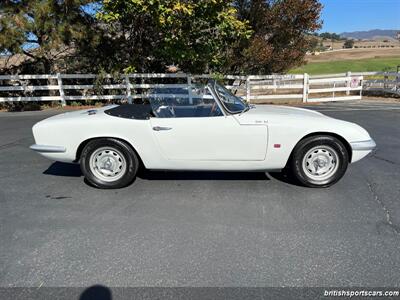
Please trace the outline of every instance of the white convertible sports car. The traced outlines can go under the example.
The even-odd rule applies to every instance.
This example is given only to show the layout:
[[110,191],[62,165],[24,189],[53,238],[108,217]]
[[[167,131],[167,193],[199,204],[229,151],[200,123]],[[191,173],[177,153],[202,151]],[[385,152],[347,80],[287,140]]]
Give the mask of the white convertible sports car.
[[206,86],[194,88],[190,91],[182,89],[163,89],[155,90],[144,103],[116,105],[95,109],[66,113],[49,118],[34,125],[33,132],[36,144],[31,149],[54,161],[80,163],[83,174],[92,185],[99,188],[119,188],[129,185],[135,178],[139,167],[158,170],[239,171],[267,171],[289,169],[301,184],[311,187],[327,187],[337,182],[344,174],[348,165],[363,158],[375,148],[375,143],[366,130],[355,124],[331,118],[314,111],[297,108],[269,105],[251,106],[214,81],[210,81]]

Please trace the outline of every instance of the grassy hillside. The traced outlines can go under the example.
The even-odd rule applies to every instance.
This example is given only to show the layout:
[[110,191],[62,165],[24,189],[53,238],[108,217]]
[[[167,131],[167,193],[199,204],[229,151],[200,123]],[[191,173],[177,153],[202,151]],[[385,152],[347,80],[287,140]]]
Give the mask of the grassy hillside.
[[348,71],[357,72],[384,71],[396,71],[397,66],[400,65],[400,57],[390,58],[375,58],[355,60],[342,60],[323,62],[311,62],[299,68],[294,69],[289,72],[291,74],[300,74],[307,73],[311,75],[323,74],[338,73],[343,73]]

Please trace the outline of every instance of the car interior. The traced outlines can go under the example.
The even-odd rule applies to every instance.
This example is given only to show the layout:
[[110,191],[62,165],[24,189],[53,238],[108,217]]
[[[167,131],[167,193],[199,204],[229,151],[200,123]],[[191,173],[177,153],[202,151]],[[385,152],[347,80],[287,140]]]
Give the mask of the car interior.
[[173,118],[194,117],[202,117],[221,116],[222,114],[218,106],[211,104],[187,105],[178,105],[171,104],[167,105],[161,105],[156,108],[153,108],[153,112],[156,117],[161,118]]
[[189,100],[187,89],[173,89],[173,91],[163,89],[162,91],[154,90],[151,96],[147,98],[152,108],[154,115],[159,118],[173,118],[196,117],[206,117],[221,116],[223,114],[215,100],[204,87],[203,89],[193,89],[191,98]]

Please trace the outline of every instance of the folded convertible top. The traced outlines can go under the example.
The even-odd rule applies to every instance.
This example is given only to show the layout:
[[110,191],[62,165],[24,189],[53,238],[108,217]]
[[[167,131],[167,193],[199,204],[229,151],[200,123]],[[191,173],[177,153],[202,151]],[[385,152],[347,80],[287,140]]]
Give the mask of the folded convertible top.
[[144,120],[148,119],[153,116],[154,116],[151,105],[147,104],[125,104],[106,110],[105,113],[111,116],[123,118],[133,119]]

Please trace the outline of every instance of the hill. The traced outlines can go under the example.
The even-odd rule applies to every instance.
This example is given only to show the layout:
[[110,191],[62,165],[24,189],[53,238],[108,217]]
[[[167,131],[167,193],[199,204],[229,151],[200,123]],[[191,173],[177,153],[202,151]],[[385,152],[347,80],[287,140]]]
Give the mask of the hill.
[[396,39],[397,35],[397,34],[400,30],[388,30],[374,29],[372,30],[364,31],[344,32],[339,35],[344,38],[359,39],[365,39],[372,40],[378,38],[385,38]]

